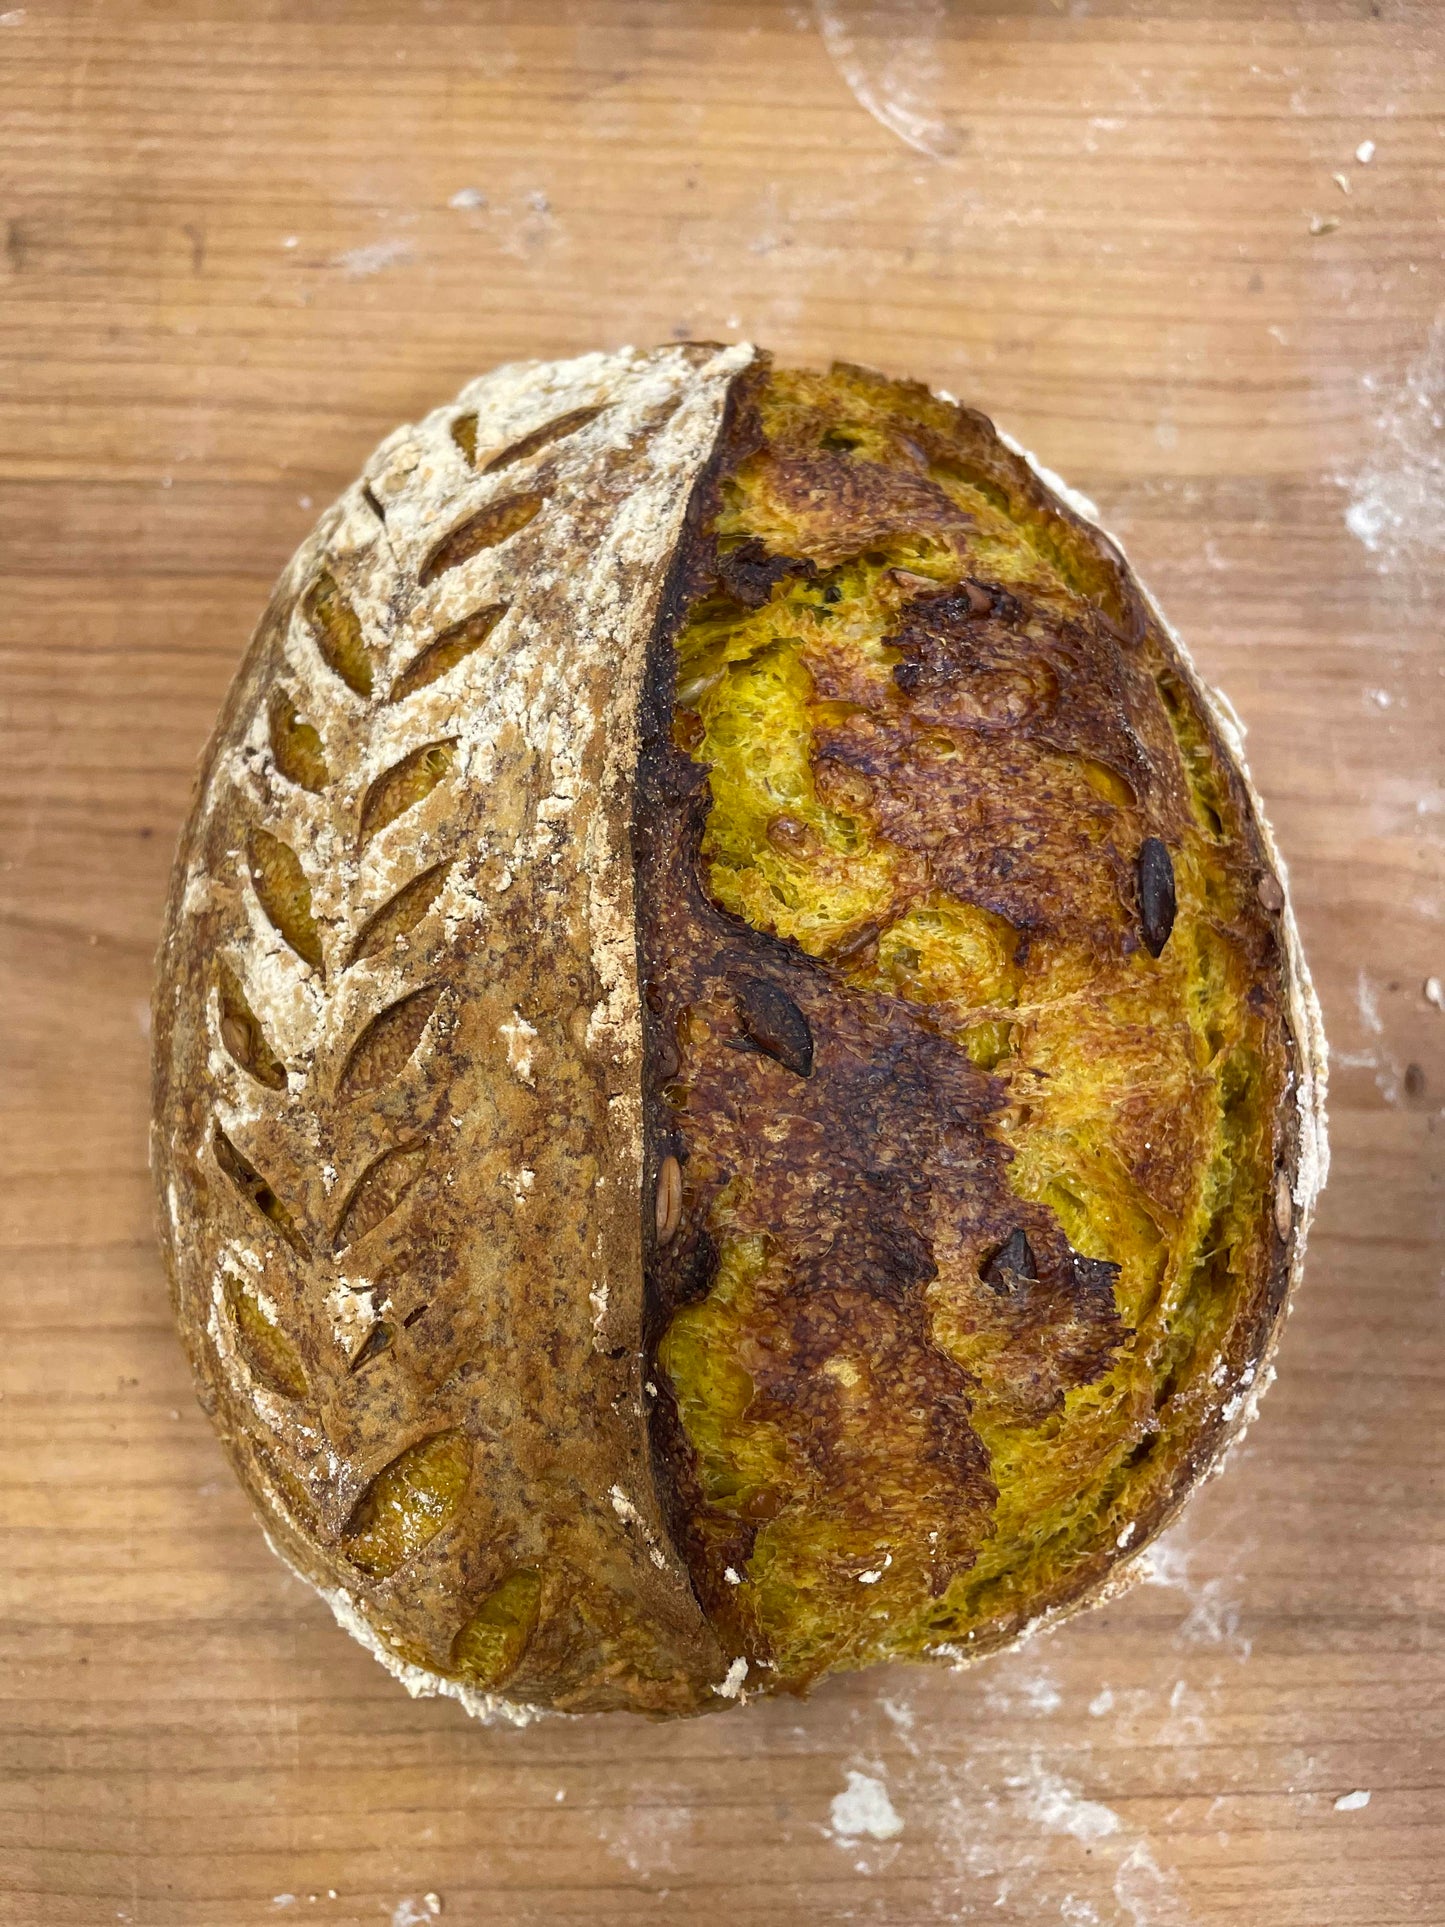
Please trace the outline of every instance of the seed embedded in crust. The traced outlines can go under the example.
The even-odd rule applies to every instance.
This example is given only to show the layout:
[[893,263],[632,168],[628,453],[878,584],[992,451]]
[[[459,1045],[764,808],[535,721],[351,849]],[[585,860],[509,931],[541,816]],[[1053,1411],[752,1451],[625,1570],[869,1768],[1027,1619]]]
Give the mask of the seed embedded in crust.
[[876,921],[869,921],[860,926],[836,945],[831,952],[829,960],[835,963],[851,962],[862,957],[869,949],[875,946],[883,928],[882,924]]
[[892,568],[887,573],[887,579],[898,589],[909,595],[929,594],[936,593],[943,585],[935,578],[902,568]]
[[658,1245],[664,1246],[670,1242],[679,1227],[682,1211],[682,1177],[680,1164],[676,1156],[668,1155],[662,1162],[659,1168],[655,1200],[655,1222]]
[[393,1328],[387,1321],[379,1321],[372,1328],[351,1360],[348,1369],[355,1374],[392,1346]]
[[1016,1295],[1038,1281],[1037,1262],[1025,1230],[1019,1226],[1013,1230],[1008,1239],[990,1258],[980,1271],[983,1281],[996,1293],[1004,1297]]
[[676,712],[673,729],[673,739],[679,747],[691,755],[700,747],[706,734],[706,727],[702,717],[695,709],[679,708]]
[[1285,901],[1285,893],[1278,879],[1271,872],[1262,873],[1257,882],[1257,895],[1262,906],[1271,913],[1276,913],[1283,909]]
[[786,856],[802,861],[807,861],[819,853],[821,846],[816,833],[799,819],[787,814],[780,814],[771,818],[766,826],[765,834],[769,843]]
[[675,1041],[665,1033],[659,1040],[656,1052],[655,1063],[658,1077],[664,1083],[670,1082],[677,1077],[681,1067],[680,1053]]
[[814,1047],[812,1033],[806,1017],[791,997],[778,986],[764,979],[747,979],[735,992],[742,1032],[756,1050],[773,1059],[798,1076],[806,1078],[812,1074]]
[[1141,845],[1136,869],[1143,940],[1150,954],[1156,958],[1160,956],[1171,934],[1176,914],[1176,892],[1172,860],[1165,844],[1159,838],[1149,837]]

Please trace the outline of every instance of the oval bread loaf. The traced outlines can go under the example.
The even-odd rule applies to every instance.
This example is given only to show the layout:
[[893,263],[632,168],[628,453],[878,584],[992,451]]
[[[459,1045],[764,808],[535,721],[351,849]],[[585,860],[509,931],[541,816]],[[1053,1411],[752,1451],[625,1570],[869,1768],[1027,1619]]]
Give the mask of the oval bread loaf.
[[691,1713],[885,1658],[974,1655],[1109,1590],[1244,1425],[1260,1389],[1325,1165],[1323,1039],[1283,882],[1229,714],[1203,686],[1108,537],[981,416],[925,389],[850,367],[791,373],[751,347],[684,346],[501,368],[382,446],[286,569],[226,703],[177,860],[156,998],[153,1162],[177,1315],[204,1401],[277,1550],[408,1687],[518,1720],[540,1709]]

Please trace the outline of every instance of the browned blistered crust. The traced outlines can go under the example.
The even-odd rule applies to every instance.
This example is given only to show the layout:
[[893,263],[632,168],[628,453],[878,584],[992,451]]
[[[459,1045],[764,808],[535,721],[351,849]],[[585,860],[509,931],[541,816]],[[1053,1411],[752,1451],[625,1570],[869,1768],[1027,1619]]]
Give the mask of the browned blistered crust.
[[[926,1587],[936,1595],[972,1561],[995,1499],[985,1450],[971,1424],[970,1380],[933,1340],[923,1288],[936,1274],[935,1244],[943,1239],[974,1252],[977,1269],[1015,1227],[1028,1229],[1036,1278],[1010,1297],[984,1290],[984,1309],[1009,1326],[1021,1397],[1048,1406],[1061,1386],[1090,1376],[1107,1360],[1120,1331],[1109,1291],[1095,1289],[1051,1213],[1022,1207],[1004,1180],[1005,1147],[990,1127],[1002,1099],[998,1085],[900,1000],[846,986],[837,970],[723,912],[706,891],[701,843],[708,807],[705,769],[674,744],[674,637],[692,602],[737,573],[713,536],[717,476],[700,490],[650,664],[638,790],[639,934],[649,1046],[650,1168],[677,1156],[686,1170],[682,1235],[648,1244],[653,1343],[677,1307],[707,1292],[717,1263],[707,1221],[724,1186],[747,1194],[747,1227],[767,1236],[783,1285],[747,1366],[755,1389],[748,1417],[779,1422],[805,1443],[818,1506],[849,1519],[859,1546],[898,1523],[921,1544]],[[803,559],[815,568],[848,558],[897,527],[961,524],[964,518],[930,483],[824,454],[777,460],[781,494],[808,507],[816,531]],[[736,1622],[729,1573],[746,1568],[756,1529],[779,1501],[766,1491],[731,1517],[705,1506],[674,1401],[665,1391],[656,1404],[657,1454],[677,1533],[710,1616],[755,1660],[766,1658]],[[731,411],[718,469],[736,468],[757,446],[746,377]],[[866,1426],[857,1425],[854,1392],[827,1369],[846,1351],[879,1389]],[[927,827],[927,805],[949,812],[957,800],[919,789],[903,798],[905,835]],[[750,1010],[761,993],[785,1014],[760,1044]],[[785,1028],[804,1040],[788,1051]],[[912,773],[906,742],[898,761]]]
[[[768,1679],[723,1573],[758,1521],[710,1521],[653,1352],[671,1311],[708,1289],[707,1205],[725,1170],[749,1169],[759,1222],[791,1252],[775,1347],[754,1374],[758,1405],[803,1433],[825,1489],[922,1520],[931,1590],[968,1569],[992,1505],[989,1464],[969,1415],[976,1388],[930,1336],[923,1292],[942,1248],[977,1263],[977,1320],[998,1338],[998,1392],[1030,1411],[1096,1374],[1121,1339],[1107,1269],[1072,1252],[1053,1215],[1008,1193],[997,1081],[890,996],[723,913],[704,883],[705,774],[673,741],[671,641],[696,597],[720,590],[755,607],[781,578],[825,571],[902,523],[966,527],[946,490],[823,450],[804,451],[779,474],[779,500],[809,539],[786,558],[757,542],[720,556],[710,532],[724,475],[758,450],[756,352],[691,346],[497,370],[425,422],[391,437],[287,568],[226,704],[177,862],[156,1000],[153,1161],[178,1319],[205,1402],[275,1545],[412,1691],[450,1693],[480,1715],[621,1707],[660,1715],[709,1709]],[[1184,807],[1171,750],[1131,680],[1130,650],[1162,651],[1210,729],[1213,762],[1248,827],[1241,858],[1272,885],[1277,868],[1233,742],[1112,546],[963,409],[929,460],[956,443],[1082,537],[1096,619],[1070,626],[980,587],[949,599],[900,589],[897,680],[915,729],[970,730],[990,744],[985,777],[964,789],[855,707],[839,659],[836,726],[819,746],[826,783],[867,785],[900,845],[1022,932],[1063,928],[1106,951],[1133,940],[1141,883],[1126,854],[1085,866],[1030,770],[1031,743],[1124,770],[1166,843]],[[1293,1081],[1275,1116],[1281,1197],[1218,1399],[1137,1520],[1132,1554],[1237,1431],[1299,1257],[1322,1161],[1322,1040],[1286,904],[1279,953],[1264,922],[1261,983]],[[829,1361],[842,1334],[900,1393],[862,1441],[840,1426]],[[1066,1585],[982,1632],[983,1649],[1113,1583],[1113,1548],[1072,1567]]]
[[[1119,1422],[1128,1456],[1093,1533],[1032,1590],[967,1625],[969,1649],[987,1650],[1034,1618],[1086,1597],[1168,1517],[1231,1430],[1277,1327],[1302,1229],[1289,1204],[1300,1178],[1300,1084],[1309,1087],[1313,1145],[1317,1032],[1298,1037],[1297,960],[1251,795],[1191,674],[1113,545],[1059,501],[981,415],[859,370],[841,370],[871,433],[889,423],[881,455],[831,450],[827,393],[786,434],[763,437],[754,403],[768,377],[761,368],[744,377],[729,415],[727,446],[699,497],[650,669],[639,786],[639,928],[648,1034],[650,1170],[671,1159],[683,1174],[676,1232],[648,1243],[652,1340],[715,1284],[722,1232],[758,1266],[745,1337],[727,1363],[750,1383],[745,1423],[776,1440],[773,1474],[748,1475],[738,1459],[711,1497],[661,1356],[654,1436],[674,1526],[710,1615],[751,1662],[789,1685],[886,1653],[875,1602],[940,1599],[994,1531],[995,1488],[974,1413],[981,1399],[995,1425],[1036,1425],[1105,1373],[1127,1340],[1111,1287],[1120,1267],[1073,1251],[1055,1212],[1009,1188],[1002,1116],[1050,1074],[1021,1061],[981,1070],[928,1007],[867,980],[884,918],[818,954],[724,910],[707,880],[708,771],[700,717],[675,705],[675,641],[694,611],[719,635],[791,579],[842,599],[828,571],[924,531],[932,556],[958,551],[945,582],[890,571],[889,681],[815,622],[804,657],[814,718],[809,758],[816,795],[865,819],[895,851],[893,916],[939,895],[1003,919],[1024,963],[1033,944],[1066,941],[1098,970],[1167,945],[1175,912],[1171,858],[1195,826],[1170,701],[1208,758],[1201,788],[1239,830],[1219,861],[1232,886],[1216,915],[1247,994],[1264,1134],[1237,1181],[1267,1200],[1215,1284],[1233,1299],[1208,1385],[1187,1356]],[[1142,1094],[1115,1114],[1111,1139],[1163,1222],[1182,1217],[1197,1189],[1205,1150],[1190,1116],[1166,1116]],[[997,580],[970,560],[970,518],[940,480],[957,474],[1032,522],[1034,551],[1059,558],[1072,586]],[[760,1530],[786,1510],[812,1549],[796,1563],[810,1594],[805,1639],[780,1648],[749,1568]],[[943,1272],[949,1313],[987,1363],[975,1377],[939,1338],[931,1288]],[[749,474],[750,529],[773,520],[772,539],[737,541],[723,483]],[[782,814],[767,833],[811,834]]]

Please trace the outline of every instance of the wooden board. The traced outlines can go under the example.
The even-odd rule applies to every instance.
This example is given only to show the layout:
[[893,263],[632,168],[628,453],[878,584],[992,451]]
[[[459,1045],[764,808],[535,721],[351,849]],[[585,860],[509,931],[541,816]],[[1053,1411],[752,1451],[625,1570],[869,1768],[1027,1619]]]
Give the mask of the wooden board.
[[[1423,986],[1445,974],[1441,175],[1445,20],[1430,0],[893,0],[572,0],[32,0],[0,12],[0,520],[3,735],[0,739],[0,1234],[4,1261],[0,1400],[0,1921],[229,1927],[268,1922],[1053,1922],[1082,1927],[1392,1927],[1445,1920],[1445,1289],[1442,1278],[1445,1013]],[[1334,1173],[1276,1386],[1248,1443],[1156,1559],[1156,1584],[972,1674],[897,1668],[677,1728],[609,1719],[488,1732],[447,1704],[410,1702],[270,1557],[190,1395],[148,1226],[145,1001],[170,855],[198,752],[267,587],[297,539],[378,438],[498,359],[634,341],[750,334],[799,361],[839,354],[938,382],[980,404],[1095,498],[1251,730],[1251,759],[1280,833],[1335,1047]]]

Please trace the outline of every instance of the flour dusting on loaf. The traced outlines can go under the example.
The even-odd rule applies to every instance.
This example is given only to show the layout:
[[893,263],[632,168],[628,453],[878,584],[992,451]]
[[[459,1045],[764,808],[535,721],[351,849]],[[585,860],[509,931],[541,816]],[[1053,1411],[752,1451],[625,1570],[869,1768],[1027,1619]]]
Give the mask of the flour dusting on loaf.
[[[642,656],[691,490],[714,445],[730,382],[753,351],[688,346],[504,367],[470,385],[453,405],[391,435],[293,559],[264,618],[210,751],[178,869],[158,1004],[156,1162],[170,1197],[166,1238],[183,1328],[209,1404],[278,1547],[398,1664],[453,1647],[461,1621],[516,1574],[536,1575],[535,1631],[509,1696],[525,1702],[530,1671],[546,1679],[550,1705],[632,1703],[678,1710],[725,1670],[658,1515],[641,1414],[640,1025],[628,830]],[[380,1498],[399,1543],[358,1527],[358,1508],[409,1452]],[[369,1048],[366,1094],[347,1098],[347,1065]],[[258,1055],[285,1068],[277,1090],[255,1075]],[[471,1463],[450,1468],[440,1437]],[[404,1583],[385,1568],[405,1552]]]

